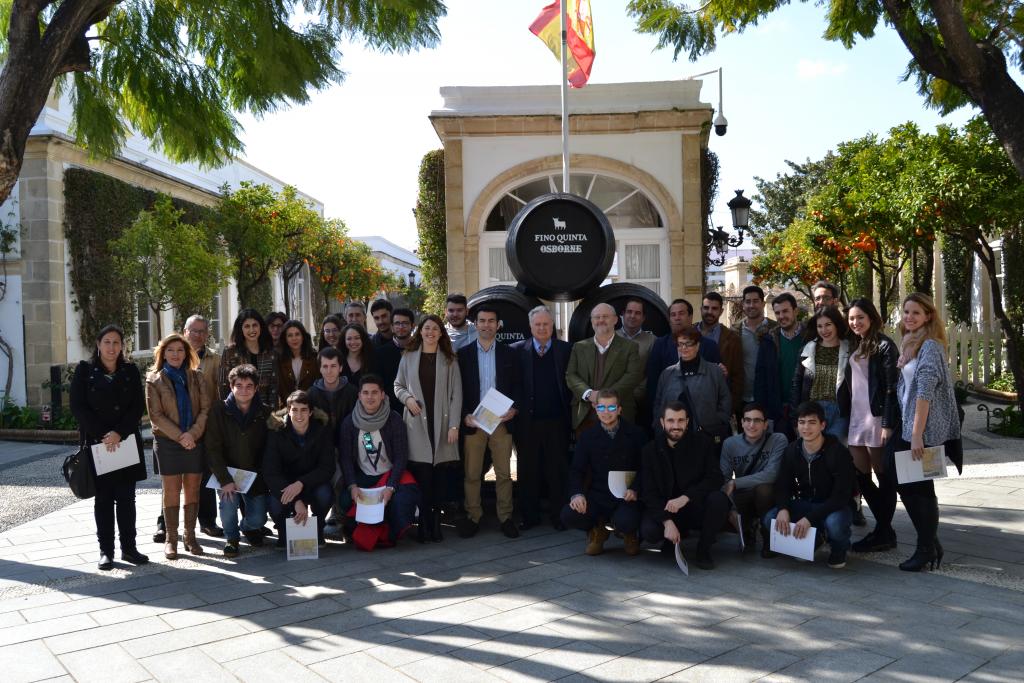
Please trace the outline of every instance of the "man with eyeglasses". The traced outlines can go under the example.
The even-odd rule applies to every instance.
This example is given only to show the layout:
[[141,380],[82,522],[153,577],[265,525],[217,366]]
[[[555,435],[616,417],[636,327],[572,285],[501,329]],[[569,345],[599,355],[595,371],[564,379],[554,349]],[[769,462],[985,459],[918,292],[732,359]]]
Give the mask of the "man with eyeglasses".
[[[739,519],[743,519],[743,530],[747,547],[752,547],[756,542],[755,534],[760,520],[775,504],[774,485],[783,453],[788,445],[787,437],[778,433],[768,433],[765,410],[759,403],[748,403],[744,408],[741,422],[742,432],[726,439],[723,444],[720,459],[721,470],[726,482],[721,490],[733,500],[734,509],[729,518],[733,527],[739,530]],[[763,539],[763,549],[769,549],[769,539],[767,535]]]
[[[379,376],[367,374],[360,380],[359,399],[352,412],[342,420],[339,432],[338,447],[340,465],[343,475],[344,487],[339,495],[338,506],[344,517],[343,524],[346,528],[346,536],[352,538],[359,549],[369,550],[378,545],[393,546],[412,522],[419,499],[419,489],[406,470],[408,459],[408,440],[405,426],[400,415],[391,409],[383,386],[384,382]],[[359,489],[385,487],[382,501],[386,504],[383,524],[369,525],[360,532],[354,518],[353,503],[358,499]]]
[[415,318],[414,312],[407,308],[395,308],[390,314],[390,326],[391,340],[374,347],[374,371],[380,375],[385,384],[386,392],[389,398],[391,409],[401,413],[404,407],[394,394],[394,382],[400,363],[402,354],[410,340]]
[[838,287],[834,284],[825,280],[820,280],[813,285],[811,289],[814,304],[815,314],[826,308],[832,306],[841,306]]
[[[604,544],[610,535],[608,524],[623,536],[624,552],[632,557],[641,551],[638,534],[642,511],[639,501],[640,453],[647,439],[644,430],[621,418],[618,392],[612,389],[599,390],[595,410],[599,423],[583,431],[577,441],[569,475],[570,501],[561,511],[561,520],[566,527],[585,531],[589,534],[585,554],[592,556],[602,554]],[[627,486],[624,497],[618,499],[609,486],[609,472],[634,472],[634,478]]]
[[669,553],[681,540],[681,531],[685,529],[700,529],[695,565],[706,570],[715,568],[710,551],[718,532],[725,523],[730,507],[730,499],[721,491],[722,479],[717,449],[707,435],[690,428],[690,418],[687,408],[682,402],[673,400],[665,404],[660,413],[661,433],[644,447],[642,454],[642,500],[645,508],[642,529],[643,538],[651,542],[663,541],[662,550]]

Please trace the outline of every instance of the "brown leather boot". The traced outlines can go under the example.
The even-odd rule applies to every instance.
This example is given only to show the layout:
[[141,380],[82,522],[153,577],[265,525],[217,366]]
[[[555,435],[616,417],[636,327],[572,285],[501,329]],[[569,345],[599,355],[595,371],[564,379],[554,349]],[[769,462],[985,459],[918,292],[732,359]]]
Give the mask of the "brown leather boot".
[[166,531],[164,550],[165,559],[174,560],[178,558],[177,547],[178,538],[179,506],[173,507],[165,507],[163,511]]
[[632,556],[639,555],[641,548],[638,533],[634,532],[623,534],[623,541],[624,551],[627,555]]
[[192,554],[198,556],[204,555],[204,550],[195,538],[195,530],[198,514],[198,504],[186,504],[184,507],[184,513],[185,517],[184,524],[184,546],[187,551]]
[[586,555],[594,556],[603,553],[603,546],[610,534],[603,524],[598,524],[588,532],[588,543],[585,550]]

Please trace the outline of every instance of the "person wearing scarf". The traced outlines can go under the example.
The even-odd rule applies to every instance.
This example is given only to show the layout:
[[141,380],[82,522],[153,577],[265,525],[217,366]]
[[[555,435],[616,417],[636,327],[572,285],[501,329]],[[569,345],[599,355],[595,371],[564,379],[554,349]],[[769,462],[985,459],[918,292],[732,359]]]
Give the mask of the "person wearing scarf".
[[[393,545],[412,524],[419,499],[419,491],[414,479],[406,470],[409,452],[406,428],[401,416],[391,409],[383,381],[379,376],[368,374],[360,379],[359,399],[352,413],[342,421],[339,431],[338,450],[344,485],[339,496],[338,507],[345,516],[346,535],[355,538],[358,548],[368,550],[376,544]],[[372,488],[386,487],[383,499],[386,505],[383,525],[373,525],[382,528],[372,536],[372,542],[362,542],[354,518],[354,503],[360,488]]]
[[146,401],[154,436],[154,465],[162,480],[164,517],[166,528],[164,554],[167,559],[177,559],[178,524],[181,494],[184,488],[185,508],[184,543],[186,550],[195,555],[205,554],[195,537],[195,526],[198,515],[199,490],[205,466],[202,444],[211,403],[211,396],[198,370],[199,360],[194,350],[180,334],[172,334],[160,341],[155,352],[154,369],[147,375],[145,389]]

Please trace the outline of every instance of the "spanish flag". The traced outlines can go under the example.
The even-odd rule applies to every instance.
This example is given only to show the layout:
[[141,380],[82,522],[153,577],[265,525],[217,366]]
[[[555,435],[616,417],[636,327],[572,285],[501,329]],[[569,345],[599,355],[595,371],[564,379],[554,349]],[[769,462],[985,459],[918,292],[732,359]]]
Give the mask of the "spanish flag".
[[[593,24],[589,0],[568,0],[567,15],[567,41],[569,53],[567,56],[568,80],[571,87],[580,88],[585,86],[589,78],[595,54]],[[560,61],[561,48],[560,25],[561,0],[557,0],[544,8],[530,27],[530,31],[542,40]]]

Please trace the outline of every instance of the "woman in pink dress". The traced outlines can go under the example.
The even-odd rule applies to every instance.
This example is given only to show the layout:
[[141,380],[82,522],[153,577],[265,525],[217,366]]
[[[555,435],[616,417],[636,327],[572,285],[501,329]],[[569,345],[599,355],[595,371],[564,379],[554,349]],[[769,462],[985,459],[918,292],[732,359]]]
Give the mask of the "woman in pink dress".
[[[848,446],[856,467],[859,490],[871,509],[876,521],[875,529],[851,547],[856,552],[871,552],[888,550],[896,547],[896,537],[892,524],[896,500],[895,471],[886,458],[886,446],[898,422],[899,406],[897,394],[897,361],[899,354],[895,341],[881,333],[882,321],[874,304],[869,299],[861,298],[851,302],[848,308],[848,321],[856,348],[851,350],[843,382],[837,396],[842,416],[849,416]],[[872,477],[872,471],[878,480],[877,486]]]

